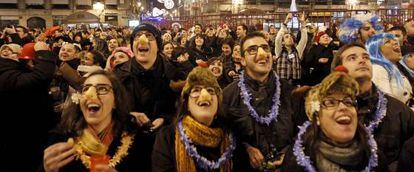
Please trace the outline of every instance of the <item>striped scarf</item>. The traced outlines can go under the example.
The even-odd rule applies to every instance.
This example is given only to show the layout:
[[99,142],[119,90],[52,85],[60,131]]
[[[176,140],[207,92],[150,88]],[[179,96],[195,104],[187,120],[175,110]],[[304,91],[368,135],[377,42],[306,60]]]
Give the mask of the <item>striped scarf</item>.
[[[185,133],[188,137],[195,145],[199,145],[212,148],[220,147],[220,151],[222,154],[231,143],[230,142],[229,137],[224,137],[226,136],[221,128],[210,128],[198,122],[188,115],[186,115],[182,121],[183,126],[185,129]],[[186,150],[185,145],[182,143],[178,129],[177,127],[175,130],[175,151],[177,171],[180,172],[193,172],[197,171],[196,165],[194,159],[187,154]],[[231,172],[232,162],[233,161],[229,160],[224,165],[220,167],[220,172]]]

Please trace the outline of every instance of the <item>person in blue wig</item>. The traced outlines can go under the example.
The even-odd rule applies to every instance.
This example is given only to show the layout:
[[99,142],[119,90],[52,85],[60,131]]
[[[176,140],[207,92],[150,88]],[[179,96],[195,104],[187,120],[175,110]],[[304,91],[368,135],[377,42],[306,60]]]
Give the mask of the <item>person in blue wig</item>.
[[351,17],[346,20],[340,25],[339,34],[339,38],[342,43],[346,44],[350,44],[355,42],[359,42],[360,43],[365,44],[368,39],[377,33],[382,32],[383,28],[383,27],[379,22],[379,17],[371,13],[366,13],[368,14],[358,14]]
[[[403,59],[398,62],[400,63],[397,63],[397,66],[401,73],[407,78],[411,85],[413,93],[414,93],[414,49],[409,49],[411,50],[408,50],[407,54],[403,56]],[[414,99],[411,99],[409,103],[410,108],[411,107],[414,107]]]
[[401,50],[398,41],[393,34],[385,33],[381,33],[373,36],[366,42],[366,46],[372,62],[373,74],[372,80],[379,88],[379,89],[388,94],[403,102],[404,103],[408,103],[408,101],[412,96],[412,88],[407,78],[401,74],[397,67],[397,63],[402,59]]

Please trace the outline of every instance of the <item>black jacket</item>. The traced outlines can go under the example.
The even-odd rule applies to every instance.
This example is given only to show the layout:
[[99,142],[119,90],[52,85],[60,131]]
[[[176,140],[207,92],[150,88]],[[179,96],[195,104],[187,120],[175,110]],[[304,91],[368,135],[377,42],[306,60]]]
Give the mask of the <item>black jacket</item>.
[[21,45],[19,46],[23,46],[28,43],[34,42],[33,36],[32,38],[30,35],[29,35],[23,38],[20,38],[17,33],[13,34],[10,34],[11,40],[12,38],[12,43],[15,43]]
[[[305,83],[303,84],[308,85],[315,85],[321,82],[330,72],[331,67],[331,63],[333,59],[333,50],[337,48],[332,43],[327,46],[327,47],[320,45],[314,45],[310,48],[309,53],[305,55],[304,60],[302,60],[302,65],[304,69],[304,76],[309,76],[303,78]],[[329,59],[327,63],[321,63],[318,61],[322,58],[327,58]]]
[[[414,132],[414,112],[407,106],[398,100],[388,95],[385,95],[387,101],[387,110],[386,115],[375,131],[374,129],[374,136],[380,150],[385,154],[388,164],[398,160],[398,157],[401,152],[402,146],[404,142],[413,136]],[[358,106],[358,110],[359,120],[368,125],[372,121],[375,114],[376,109],[378,100],[377,88],[374,84],[370,93],[366,93],[357,97]]]
[[140,112],[145,113],[150,120],[154,120],[161,117],[168,121],[169,121],[175,112],[175,108],[174,106],[175,100],[173,95],[173,91],[169,88],[169,80],[166,76],[164,67],[164,60],[159,56],[150,70],[146,70],[133,58],[115,69],[115,73],[125,87],[130,98],[129,104],[133,112]]
[[[119,67],[115,67],[115,73],[125,87],[129,96],[129,104],[132,112],[140,112],[145,113],[150,120],[153,121],[158,118],[164,118],[164,125],[168,124],[175,111],[175,96],[173,91],[169,87],[169,81],[165,74],[164,63],[162,58],[158,56],[153,66],[150,70],[146,70],[133,58]],[[154,133],[150,132],[147,138],[141,140],[143,151],[141,151],[141,156],[145,158],[149,162],[144,164],[144,169],[151,169],[151,154],[155,138]]]
[[414,169],[414,137],[412,137],[412,138],[406,141],[402,149],[400,156],[399,156],[397,172],[404,172],[409,171]]
[[213,52],[213,49],[210,47],[205,47],[201,50],[198,49],[194,47],[192,48],[190,48],[188,52],[189,54],[189,61],[194,65],[192,66],[197,66],[196,60],[202,60],[206,62],[210,59]]
[[[56,123],[58,118],[53,112],[52,103],[48,93],[48,88],[56,68],[55,64],[56,58],[48,51],[37,51],[36,56],[35,65],[34,69],[30,69],[23,63],[0,57],[0,107],[1,111],[0,134],[3,138],[0,144],[0,153],[6,157],[0,163],[0,171],[34,171],[42,159],[43,147],[46,142],[47,133]],[[24,165],[16,166],[15,162],[25,162]]]
[[[286,80],[280,79],[280,87],[281,91],[280,98],[279,115],[277,118],[277,122],[271,122],[269,126],[260,124],[251,116],[249,111],[240,96],[240,89],[238,86],[238,81],[235,81],[226,87],[223,92],[223,107],[228,123],[238,139],[238,148],[235,154],[235,170],[241,170],[250,168],[247,152],[245,150],[245,143],[246,143],[259,149],[265,157],[270,154],[272,147],[278,152],[282,151],[293,141],[293,133],[292,114],[290,92],[291,94],[291,87]],[[252,94],[251,104],[260,116],[267,115],[272,105],[273,105],[272,100],[276,88],[275,81],[275,76],[271,73],[267,82],[262,85],[246,76],[246,84],[247,88]]]

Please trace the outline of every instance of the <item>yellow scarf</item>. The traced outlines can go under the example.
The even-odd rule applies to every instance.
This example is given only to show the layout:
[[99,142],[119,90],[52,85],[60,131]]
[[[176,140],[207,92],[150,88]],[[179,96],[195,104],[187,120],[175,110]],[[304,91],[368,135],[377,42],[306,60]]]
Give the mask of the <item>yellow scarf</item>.
[[[199,145],[207,147],[215,148],[220,146],[220,151],[222,154],[231,143],[230,142],[229,136],[224,134],[223,130],[220,128],[210,128],[198,122],[188,115],[186,115],[182,121],[183,126],[185,129],[185,133],[188,137],[195,145]],[[196,168],[194,160],[187,154],[185,147],[180,138],[180,133],[179,135],[178,127],[176,127],[175,132],[175,151],[177,170],[179,172],[195,172]],[[232,161],[230,160],[220,167],[220,172],[230,172],[232,168]]]

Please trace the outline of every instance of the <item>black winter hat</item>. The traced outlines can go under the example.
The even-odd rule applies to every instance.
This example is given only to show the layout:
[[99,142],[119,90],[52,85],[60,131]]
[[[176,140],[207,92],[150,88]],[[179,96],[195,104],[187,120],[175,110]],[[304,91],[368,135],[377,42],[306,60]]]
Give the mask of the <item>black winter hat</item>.
[[130,38],[130,43],[132,51],[134,50],[133,45],[134,39],[139,31],[144,31],[144,30],[149,32],[153,34],[156,40],[158,48],[159,50],[162,46],[162,43],[161,34],[160,30],[151,24],[147,23],[143,23],[135,27]]

